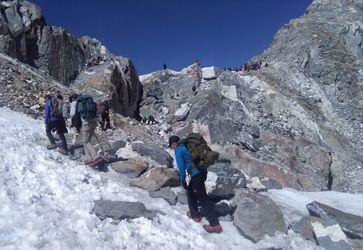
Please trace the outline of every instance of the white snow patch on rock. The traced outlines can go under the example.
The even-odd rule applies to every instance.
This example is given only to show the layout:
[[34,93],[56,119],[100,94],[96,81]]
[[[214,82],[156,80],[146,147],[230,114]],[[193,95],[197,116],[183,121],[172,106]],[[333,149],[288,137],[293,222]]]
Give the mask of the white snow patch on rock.
[[209,171],[207,177],[207,181],[206,179],[205,185],[207,193],[211,193],[217,186],[217,182],[218,176],[217,174],[211,171]]
[[183,104],[182,104],[180,108],[177,110],[176,111],[174,115],[178,121],[184,120],[187,116],[189,112],[190,109],[189,104],[190,103],[185,103]]
[[339,242],[340,240],[347,241],[346,235],[344,233],[339,225],[337,224],[325,227],[319,222],[314,222],[310,225],[312,225],[316,238],[320,238],[326,236],[328,236],[331,240],[335,242]]
[[222,87],[221,94],[225,97],[233,101],[238,101],[238,98],[236,86],[227,86],[223,85]]
[[202,70],[202,78],[208,80],[216,79],[218,77],[219,73],[219,72],[218,68],[217,68],[213,66],[209,67],[203,67]]

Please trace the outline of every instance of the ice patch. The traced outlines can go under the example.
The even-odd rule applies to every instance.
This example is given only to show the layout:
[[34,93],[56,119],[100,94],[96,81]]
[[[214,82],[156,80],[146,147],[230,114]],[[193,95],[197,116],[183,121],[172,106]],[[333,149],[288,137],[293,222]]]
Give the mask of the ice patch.
[[217,182],[218,176],[216,173],[209,171],[207,177],[207,181],[206,179],[205,185],[207,193],[211,193],[217,186]]

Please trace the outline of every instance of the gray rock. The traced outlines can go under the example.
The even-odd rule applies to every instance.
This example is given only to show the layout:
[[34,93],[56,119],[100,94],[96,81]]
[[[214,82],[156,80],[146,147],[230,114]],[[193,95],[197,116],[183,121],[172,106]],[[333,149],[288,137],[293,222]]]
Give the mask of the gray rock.
[[232,197],[234,194],[236,189],[243,188],[246,184],[246,178],[243,173],[239,170],[235,168],[230,164],[226,163],[218,162],[208,168],[208,171],[215,173],[218,177],[216,181],[216,185],[213,189],[208,192],[208,194],[211,198],[218,199],[224,199]]
[[312,225],[313,222],[317,222],[324,223],[322,219],[316,217],[306,216],[296,223],[292,225],[292,230],[297,233],[301,235],[304,239],[308,240],[313,241],[315,242],[314,231]]
[[130,182],[131,187],[132,186],[139,187],[145,189],[149,191],[155,191],[160,189],[163,187],[173,187],[178,186],[180,185],[178,175],[176,170],[162,167],[156,167],[151,169],[136,179]]
[[177,110],[176,111],[174,115],[176,120],[178,121],[182,121],[185,120],[188,114],[190,109],[188,103],[184,103],[186,104],[182,104],[180,108]]
[[178,193],[178,202],[184,205],[187,205],[188,204],[188,200],[186,191],[184,190],[182,190],[182,191]]
[[171,187],[167,187],[156,191],[150,191],[149,194],[152,198],[162,198],[167,201],[170,205],[174,205],[177,203],[178,197],[170,188]]
[[110,141],[110,147],[109,152],[114,153],[115,153],[120,149],[125,147],[126,146],[126,142],[123,140],[118,140],[116,141]]
[[115,162],[111,164],[111,168],[115,171],[121,174],[123,174],[131,178],[136,178],[143,174],[148,168],[148,163],[146,162],[134,160],[126,160],[128,161],[123,161]]
[[172,157],[163,149],[160,146],[152,144],[132,143],[132,150],[143,156],[147,156],[159,163],[168,167],[172,167],[173,161]]
[[156,211],[150,211],[146,209],[144,204],[139,202],[114,201],[106,200],[96,200],[95,202],[94,213],[102,220],[107,218],[111,218],[115,220],[133,219],[143,217],[149,219],[153,219],[156,215]]
[[247,185],[246,184],[247,188],[251,191],[258,192],[263,192],[267,191],[267,188],[263,185],[258,177],[253,177],[249,179]]
[[261,180],[262,184],[268,189],[266,190],[275,189],[282,189],[283,187],[279,182],[274,179],[266,178],[265,178]]
[[242,235],[254,242],[258,242],[260,240],[266,235],[274,235],[276,232],[285,233],[287,232],[287,227],[280,209],[271,199],[258,194],[247,193],[241,194],[240,192],[239,196],[234,198],[234,202],[237,206],[234,216],[233,223],[238,228]]
[[351,250],[352,248],[348,242],[341,240],[337,242],[333,241],[329,236],[325,236],[317,239],[318,245],[328,250]]
[[317,244],[325,249],[341,249],[348,250],[352,249],[345,235],[338,224],[336,224],[329,226],[324,226],[319,222],[313,222],[312,225],[314,233],[314,236],[316,240]]
[[259,128],[255,126],[250,126],[252,127],[248,127],[247,130],[248,133],[255,138],[259,138],[260,137],[260,133]]
[[354,239],[363,239],[363,218],[359,216],[347,213],[342,211],[326,205],[315,201],[315,202],[307,204],[307,208],[311,216],[315,216],[321,218],[325,220],[330,219],[335,220],[340,226],[346,235]]
[[242,135],[241,133],[240,140],[241,144],[249,150],[253,152],[257,152],[259,149],[257,144],[254,139],[252,135],[243,133]]
[[[107,61],[99,65],[97,64],[90,66],[79,74],[72,85],[72,88],[77,92],[91,95],[97,99],[103,99],[106,97],[111,99],[112,109],[116,112],[125,116],[133,117],[137,117],[139,111],[138,106],[141,97],[142,87],[138,79],[134,66],[128,58],[117,57],[117,59]],[[129,68],[128,72],[125,75],[125,68]]]

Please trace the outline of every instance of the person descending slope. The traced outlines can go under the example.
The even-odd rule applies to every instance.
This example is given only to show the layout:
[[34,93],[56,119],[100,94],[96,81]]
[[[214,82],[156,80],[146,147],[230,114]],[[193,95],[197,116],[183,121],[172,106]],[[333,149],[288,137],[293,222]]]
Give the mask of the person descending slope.
[[44,106],[45,115],[46,133],[49,139],[50,143],[47,147],[49,149],[54,149],[57,147],[55,141],[55,140],[52,134],[52,130],[56,130],[58,135],[62,142],[62,148],[60,152],[67,155],[68,151],[66,139],[64,135],[65,130],[63,114],[62,105],[62,101],[61,99],[57,97],[53,97],[53,99],[49,93],[46,97],[46,102]]
[[[205,225],[203,226],[206,231],[210,233],[218,233],[222,232],[222,228],[220,224],[216,213],[214,208],[214,204],[209,200],[207,195],[204,182],[206,181],[207,176],[207,172],[200,169],[196,166],[190,153],[184,144],[178,136],[171,136],[169,139],[169,147],[174,149],[176,161],[178,168],[179,175],[180,181],[182,185],[187,192],[189,211],[187,212],[187,216],[197,222],[201,221],[198,205],[199,204],[206,213],[207,219],[209,221],[209,225]],[[186,173],[188,173],[190,180],[189,185],[187,184],[186,179]]]

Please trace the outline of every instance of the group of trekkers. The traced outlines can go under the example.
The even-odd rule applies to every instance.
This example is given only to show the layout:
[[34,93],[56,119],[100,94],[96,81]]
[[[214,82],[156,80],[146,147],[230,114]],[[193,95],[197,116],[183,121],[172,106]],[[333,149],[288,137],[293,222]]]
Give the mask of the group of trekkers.
[[[257,71],[261,69],[262,65],[262,62],[260,61],[250,61],[248,62],[247,62],[242,66],[234,68],[224,68],[224,71],[228,71],[243,72]],[[265,67],[267,67],[267,63],[265,63]]]
[[101,118],[100,124],[102,131],[111,128],[110,121],[110,117],[109,113],[110,109],[109,101],[107,100],[97,103],[93,100],[92,96],[86,95],[80,95],[74,94],[70,95],[67,102],[63,100],[62,94],[58,93],[53,95],[48,93],[45,95],[44,114],[44,118],[46,126],[46,133],[49,139],[50,143],[47,147],[49,149],[56,149],[57,147],[55,140],[52,134],[53,131],[56,131],[61,142],[61,147],[60,152],[63,154],[68,154],[69,150],[64,133],[68,133],[67,124],[70,124],[73,134],[72,146],[75,146],[80,143],[79,137],[81,137],[81,142],[83,145],[85,154],[84,159],[84,163],[87,165],[92,165],[101,160],[91,143],[92,136],[96,136],[95,131],[98,124],[98,117],[100,114]]
[[[46,148],[51,149],[58,148],[51,132],[56,131],[62,143],[60,152],[64,154],[68,154],[68,145],[64,134],[68,132],[66,123],[70,123],[70,128],[73,133],[73,139],[72,144],[77,145],[79,135],[85,151],[84,160],[85,165],[92,167],[96,166],[102,160],[102,156],[98,155],[94,146],[90,143],[93,136],[98,140],[95,132],[98,122],[98,118],[100,115],[102,120],[100,123],[102,129],[107,130],[110,126],[110,119],[109,115],[110,107],[108,100],[97,104],[92,97],[93,96],[72,94],[68,99],[68,103],[63,101],[63,96],[59,93],[54,95],[48,94],[45,97],[44,111],[45,115],[46,133],[49,139],[50,143]],[[201,217],[205,215],[209,223],[203,226],[206,231],[212,233],[218,233],[222,232],[222,228],[219,223],[213,202],[209,200],[204,183],[207,178],[207,167],[213,164],[218,157],[218,153],[211,150],[208,146],[203,137],[198,134],[191,134],[182,140],[177,136],[171,136],[169,139],[169,148],[173,149],[175,153],[175,158],[181,185],[183,186],[187,193],[189,210],[186,215],[195,222],[201,222]],[[152,123],[153,118],[147,117]]]
[[[257,71],[261,69],[262,65],[262,61],[248,61],[250,62],[246,62],[244,65],[234,68],[228,67],[224,68],[224,72],[225,71],[244,72]],[[194,61],[196,65],[201,66],[200,60],[198,59]],[[163,64],[163,69],[165,70],[168,68],[166,64]],[[265,63],[264,66],[267,67],[268,67],[268,63]]]

